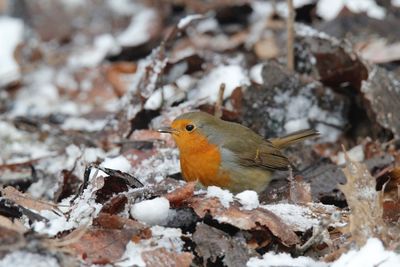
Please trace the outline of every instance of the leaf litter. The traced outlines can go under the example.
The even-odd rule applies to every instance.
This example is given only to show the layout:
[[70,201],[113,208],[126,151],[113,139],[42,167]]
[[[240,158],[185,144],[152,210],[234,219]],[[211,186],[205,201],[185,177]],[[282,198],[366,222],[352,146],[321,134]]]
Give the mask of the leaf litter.
[[[0,240],[0,266],[88,266],[92,265],[135,266],[392,266],[400,265],[398,223],[400,218],[398,116],[399,75],[396,28],[387,26],[398,22],[397,6],[367,1],[363,4],[347,1],[335,5],[329,1],[295,1],[295,72],[287,71],[285,19],[289,12],[284,1],[273,3],[266,1],[163,2],[156,5],[147,1],[124,1],[99,2],[67,1],[1,5],[0,29],[5,45],[2,50],[5,60],[0,61],[0,146]],[[320,139],[295,146],[285,151],[293,164],[293,170],[288,173],[276,172],[270,186],[260,193],[246,191],[235,195],[216,186],[200,189],[197,184],[184,182],[180,173],[179,154],[172,139],[155,131],[183,113],[195,109],[218,113],[224,119],[240,122],[267,138],[310,127],[318,129],[323,135]],[[226,89],[220,95],[222,82]]]

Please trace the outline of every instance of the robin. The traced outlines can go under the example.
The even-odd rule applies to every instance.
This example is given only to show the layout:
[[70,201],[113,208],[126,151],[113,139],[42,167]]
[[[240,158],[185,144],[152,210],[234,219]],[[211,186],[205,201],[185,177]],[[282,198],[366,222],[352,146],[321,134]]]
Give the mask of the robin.
[[177,144],[180,154],[180,163],[183,176],[186,181],[198,181],[205,186],[213,185],[228,189],[234,193],[246,190],[262,191],[269,183],[271,179],[271,172],[277,170],[287,170],[290,164],[288,158],[282,154],[281,150],[293,144],[318,135],[317,131],[311,129],[298,131],[282,137],[270,139],[266,139],[241,124],[225,121],[204,112],[189,112],[179,116],[172,122],[171,127],[164,127],[157,131],[164,133],[170,133]]

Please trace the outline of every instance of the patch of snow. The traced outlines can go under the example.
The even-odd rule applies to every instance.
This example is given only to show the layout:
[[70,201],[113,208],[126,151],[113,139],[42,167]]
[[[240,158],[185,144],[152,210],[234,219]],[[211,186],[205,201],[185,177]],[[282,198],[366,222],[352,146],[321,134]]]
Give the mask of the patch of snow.
[[248,210],[256,209],[259,205],[259,200],[257,192],[250,190],[246,190],[242,192],[237,194],[236,194],[235,198],[238,199],[241,204],[243,209]]
[[[355,161],[360,162],[364,161],[365,156],[364,151],[363,145],[358,145],[347,151],[347,154],[352,161]],[[346,163],[345,156],[344,152],[339,152],[337,155],[337,159],[336,161],[337,165],[342,165]]]
[[181,230],[177,228],[167,228],[158,226],[151,227],[152,234],[152,238],[148,239],[142,240],[138,243],[131,241],[127,244],[125,252],[121,258],[121,261],[115,264],[116,266],[125,267],[131,266],[144,267],[146,266],[141,256],[142,252],[153,250],[157,248],[164,248],[170,251],[181,252],[184,244],[181,238],[182,234]]
[[17,267],[27,266],[32,267],[56,267],[60,266],[56,258],[49,255],[39,254],[34,253],[26,251],[18,250],[19,251],[14,251],[5,255],[0,261],[0,267],[8,267],[12,266]]
[[312,258],[302,256],[296,258],[292,258],[290,254],[285,253],[275,254],[273,251],[268,253],[264,254],[262,258],[253,257],[249,259],[246,265],[248,267],[273,267],[277,266],[294,267],[326,267],[330,266],[327,263],[314,261]]
[[213,17],[209,17],[209,18],[199,21],[196,26],[196,31],[200,33],[212,32],[219,28],[219,25],[217,20]]
[[352,250],[344,254],[338,259],[331,263],[327,263],[320,261],[318,262],[308,257],[303,257],[292,258],[290,254],[284,253],[275,254],[274,252],[265,253],[262,258],[253,257],[249,259],[246,265],[248,267],[267,267],[280,266],[282,265],[290,267],[351,267],[355,266],[372,267],[376,266],[385,267],[400,266],[400,255],[392,251],[385,250],[380,240],[376,238],[370,238],[364,246],[359,250]]
[[274,213],[290,226],[294,227],[295,231],[301,231],[303,232],[312,227],[319,225],[319,220],[315,218],[312,211],[308,207],[291,204],[280,203],[278,204],[259,205],[260,207],[268,210]]
[[81,52],[72,55],[68,60],[68,64],[72,67],[80,68],[81,67],[95,67],[99,65],[104,59],[108,55],[114,55],[120,52],[121,48],[116,40],[112,35],[108,34],[103,34],[96,37],[94,41],[93,47],[87,49]]
[[255,82],[259,84],[263,84],[262,69],[264,64],[260,63],[255,65],[250,69],[250,70],[249,74],[250,78],[253,82]]
[[16,61],[14,57],[14,53],[17,45],[21,43],[23,39],[24,25],[22,20],[14,18],[4,16],[0,16],[0,60],[0,86],[4,86],[8,84],[16,81],[21,78],[20,67]]
[[102,205],[95,202],[95,198],[93,196],[94,192],[98,190],[95,184],[89,183],[88,187],[83,191],[82,195],[71,204],[70,201],[73,196],[63,199],[59,205],[59,208],[63,214],[56,214],[55,212],[47,210],[42,210],[39,214],[48,219],[48,222],[38,221],[32,224],[33,229],[37,232],[42,234],[46,234],[50,236],[54,236],[61,232],[83,226],[90,225],[94,217],[100,212]]
[[224,99],[228,98],[232,93],[234,89],[240,86],[245,86],[250,84],[250,81],[245,71],[241,66],[237,65],[226,65],[224,66],[220,66],[215,68],[197,83],[197,88],[191,91],[192,95],[191,97],[189,94],[189,98],[194,97],[198,99],[204,98],[208,98],[209,101],[214,102],[217,100],[219,89],[221,84],[225,83]]
[[162,105],[164,100],[166,106],[170,106],[173,103],[181,100],[185,97],[185,93],[174,86],[172,85],[167,85],[160,88],[159,88],[153,92],[153,94],[147,100],[144,106],[145,109],[152,110],[156,110],[160,109]]
[[162,177],[180,172],[180,168],[179,155],[178,149],[174,148],[175,149],[167,148],[163,148],[158,150],[157,154],[149,158],[142,161],[139,166],[136,167],[133,175],[139,179],[144,182],[149,178],[155,178],[153,177],[164,176]]
[[105,160],[99,165],[102,167],[120,171],[124,172],[128,172],[131,170],[131,166],[130,162],[123,156],[122,155],[112,158],[105,158]]
[[370,238],[367,242],[361,249],[357,251],[353,250],[340,256],[341,257],[332,264],[331,267],[348,267],[355,266],[372,267],[376,266],[385,267],[400,266],[400,255],[395,253],[392,251],[388,251],[383,247],[382,243],[379,239],[375,238]]
[[191,89],[194,84],[194,79],[189,75],[182,75],[182,76],[178,78],[175,82],[178,87],[183,91],[186,92],[190,89]]
[[230,206],[230,202],[233,202],[233,194],[227,190],[221,189],[220,187],[214,186],[209,186],[207,189],[207,193],[206,197],[210,198],[213,197],[217,197],[223,206],[227,208]]
[[122,33],[117,36],[117,40],[120,45],[127,47],[131,46],[136,46],[142,44],[146,42],[151,38],[150,33],[149,27],[153,26],[153,21],[156,20],[157,13],[152,9],[147,8],[143,8],[132,17],[130,24]]
[[192,21],[197,20],[203,18],[203,15],[195,14],[191,14],[193,15],[188,15],[180,20],[178,23],[177,27],[180,29],[186,28]]
[[292,119],[286,122],[284,126],[285,131],[288,133],[294,132],[300,130],[310,128],[310,126],[307,118],[300,118],[298,119]]
[[386,15],[386,10],[377,4],[375,0],[337,0],[333,1],[329,0],[320,0],[317,4],[317,14],[326,20],[331,20],[337,17],[341,10],[345,7],[355,13],[365,12],[369,17],[377,19],[384,19]]
[[104,128],[107,122],[107,120],[100,120],[90,121],[84,118],[80,117],[68,117],[64,122],[61,127],[62,129],[67,130],[81,130],[89,132],[94,132],[99,131]]
[[165,223],[168,217],[170,207],[170,203],[166,198],[162,197],[158,197],[150,200],[145,200],[138,203],[133,204],[130,210],[130,213],[132,217],[141,222],[143,222],[149,225],[159,225]]
[[121,15],[125,15],[126,16],[134,14],[138,9],[142,8],[142,6],[137,4],[138,3],[130,0],[107,0],[106,2],[112,11]]
[[400,0],[391,0],[391,5],[396,7],[400,7]]

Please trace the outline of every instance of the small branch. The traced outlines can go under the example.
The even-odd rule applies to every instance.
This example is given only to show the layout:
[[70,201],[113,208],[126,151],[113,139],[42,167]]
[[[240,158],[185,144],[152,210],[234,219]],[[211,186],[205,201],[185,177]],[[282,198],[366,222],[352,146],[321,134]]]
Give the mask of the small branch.
[[287,0],[288,9],[287,26],[287,66],[290,71],[294,71],[294,21],[295,15],[294,11],[293,0]]
[[214,115],[219,118],[223,117],[222,116],[222,112],[223,100],[225,88],[226,87],[225,83],[221,83],[219,90],[218,97],[215,106],[215,110]]

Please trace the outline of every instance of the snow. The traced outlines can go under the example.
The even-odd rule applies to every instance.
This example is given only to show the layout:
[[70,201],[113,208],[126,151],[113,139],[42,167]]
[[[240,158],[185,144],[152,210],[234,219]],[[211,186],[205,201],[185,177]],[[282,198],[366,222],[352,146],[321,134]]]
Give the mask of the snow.
[[150,239],[142,240],[138,243],[131,241],[127,244],[125,252],[121,258],[121,261],[115,264],[116,266],[125,267],[131,266],[144,267],[146,266],[145,263],[141,257],[141,253],[146,251],[150,251],[161,247],[171,251],[177,252],[181,252],[184,244],[181,238],[182,234],[181,230],[177,228],[166,228],[159,226],[151,226],[152,238]]
[[257,192],[250,190],[246,190],[238,194],[234,197],[239,200],[243,207],[242,208],[246,210],[251,210],[257,208],[259,205],[259,200]]
[[95,67],[99,65],[104,59],[108,55],[114,55],[120,52],[121,48],[116,40],[112,35],[108,34],[105,34],[95,37],[93,47],[87,49],[81,52],[71,55],[68,60],[68,64],[72,67],[77,67],[75,68],[84,67]]
[[192,21],[197,20],[203,18],[203,16],[198,14],[194,14],[192,15],[188,15],[180,20],[178,23],[177,27],[180,29],[186,28]]
[[370,238],[364,246],[358,251],[353,250],[343,255],[330,266],[333,267],[348,267],[355,266],[372,267],[376,266],[385,267],[400,266],[400,255],[393,252],[385,250],[380,240],[375,238]]
[[285,223],[293,227],[294,227],[295,231],[301,231],[303,232],[312,227],[319,225],[319,220],[313,216],[313,212],[308,207],[291,204],[279,203],[280,204],[275,204],[261,205],[260,207],[268,210],[272,212],[282,219]]
[[262,70],[264,64],[260,63],[255,65],[250,69],[250,71],[249,75],[251,80],[256,83],[261,84],[263,83]]
[[150,31],[149,27],[154,24],[154,22],[157,18],[156,19],[157,13],[152,9],[147,8],[143,8],[132,17],[130,24],[122,33],[117,36],[118,43],[122,46],[137,46],[142,44],[146,42],[150,39]]
[[20,68],[14,57],[14,53],[17,45],[21,43],[23,39],[24,24],[23,24],[22,20],[14,18],[4,16],[0,16],[0,81],[0,87],[8,84],[18,80],[21,78]]
[[400,7],[400,0],[391,0],[391,5],[396,7]]
[[105,158],[105,159],[101,164],[100,166],[106,168],[117,170],[124,172],[128,172],[131,170],[131,166],[130,162],[123,156],[122,155],[112,158]]
[[211,198],[211,197],[215,197],[218,198],[222,205],[226,208],[227,208],[230,206],[230,202],[233,202],[233,194],[231,193],[227,190],[221,189],[220,187],[214,186],[209,186],[207,189],[207,193],[206,197]]
[[377,19],[384,19],[386,15],[386,10],[378,5],[374,0],[334,0],[336,1],[328,0],[320,0],[317,4],[317,14],[326,20],[331,20],[335,18],[345,6],[350,10],[355,13],[365,12],[369,17]]
[[[363,145],[358,145],[347,151],[347,154],[352,161],[362,162],[363,161],[365,157]],[[337,159],[336,161],[337,165],[342,165],[346,163],[345,157],[345,153],[343,152],[339,152],[337,155]]]
[[[196,89],[191,91],[193,97],[199,99],[204,98],[208,98],[209,101],[214,102],[217,100],[219,89],[221,84],[225,83],[224,99],[228,98],[232,93],[234,89],[240,86],[245,86],[250,84],[250,81],[245,71],[241,66],[237,65],[224,65],[215,68],[203,78],[198,82]],[[189,94],[189,100],[191,97]]]
[[26,251],[14,251],[7,254],[0,261],[0,267],[11,267],[9,266],[20,267],[26,266],[33,267],[56,267],[60,266],[56,258],[49,255],[38,254]]
[[254,257],[250,258],[246,265],[248,267],[273,267],[277,266],[294,267],[327,267],[330,266],[326,263],[321,262],[317,262],[312,259],[308,257],[304,257],[292,258],[290,254],[284,253],[276,254],[271,252],[263,255],[262,259]]
[[290,267],[351,267],[355,266],[372,267],[376,266],[387,267],[400,266],[400,256],[392,251],[385,250],[380,240],[371,237],[364,246],[359,250],[352,250],[344,254],[333,263],[318,262],[308,257],[291,258],[290,254],[284,253],[276,254],[273,252],[265,253],[262,258],[258,258],[254,257],[250,258],[246,265],[248,267],[265,267],[280,266],[282,265]]
[[[169,106],[175,102],[177,102],[185,98],[185,93],[176,87],[172,85],[167,85],[154,91],[152,95],[147,100],[144,106],[145,109],[150,110],[157,110],[161,108],[162,104]],[[164,99],[164,104],[163,102]]]
[[47,210],[43,210],[39,213],[50,221],[47,222],[38,221],[32,224],[32,228],[37,232],[42,234],[46,234],[50,236],[54,236],[61,232],[83,226],[90,225],[94,217],[96,217],[102,208],[101,204],[95,202],[93,195],[99,188],[92,181],[83,192],[82,195],[71,204],[70,201],[74,196],[69,197],[62,200],[58,208],[61,210],[62,214],[56,214],[55,212]]
[[137,220],[145,223],[151,225],[159,225],[165,223],[168,217],[170,207],[170,203],[166,198],[162,197],[158,197],[150,200],[145,200],[138,203],[134,203],[130,210],[131,216]]
[[100,120],[90,121],[84,118],[80,117],[70,117],[65,120],[61,127],[64,130],[81,130],[89,132],[94,132],[99,131],[104,128],[107,122],[107,120]]
[[136,167],[133,175],[139,179],[144,183],[147,179],[161,176],[163,177],[180,172],[180,168],[179,155],[178,149],[174,148],[175,149],[167,148],[160,148],[157,154],[147,159],[142,161],[139,166]]

